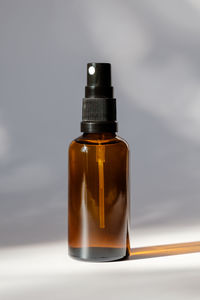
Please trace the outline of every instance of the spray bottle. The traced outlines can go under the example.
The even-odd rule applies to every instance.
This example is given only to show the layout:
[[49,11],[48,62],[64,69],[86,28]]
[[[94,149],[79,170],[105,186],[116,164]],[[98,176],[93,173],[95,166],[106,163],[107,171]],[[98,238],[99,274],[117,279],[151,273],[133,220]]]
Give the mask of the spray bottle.
[[118,128],[116,118],[116,100],[113,96],[113,88],[111,84],[111,65],[107,63],[89,63],[87,66],[87,85],[85,88],[85,97],[82,104],[82,116],[81,129],[82,135],[71,142],[68,155],[69,159],[68,170],[68,247],[70,256],[79,259],[89,261],[111,261],[123,259],[128,256],[130,251],[129,240],[129,152],[128,143],[116,135]]

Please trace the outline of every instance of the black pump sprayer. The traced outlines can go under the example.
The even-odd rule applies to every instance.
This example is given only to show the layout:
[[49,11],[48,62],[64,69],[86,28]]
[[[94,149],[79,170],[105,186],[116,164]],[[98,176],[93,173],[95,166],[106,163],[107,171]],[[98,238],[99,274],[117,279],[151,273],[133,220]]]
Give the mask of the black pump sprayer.
[[85,88],[85,98],[83,99],[82,114],[81,131],[90,133],[95,132],[117,132],[116,111],[116,99],[113,98],[113,88],[111,85],[111,65],[108,63],[88,63],[87,66],[87,85]]

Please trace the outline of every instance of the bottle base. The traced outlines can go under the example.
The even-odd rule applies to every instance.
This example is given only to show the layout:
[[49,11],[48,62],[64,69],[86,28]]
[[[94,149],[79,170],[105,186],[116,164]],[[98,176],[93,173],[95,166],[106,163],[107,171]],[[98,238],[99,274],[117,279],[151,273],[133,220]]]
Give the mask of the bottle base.
[[72,258],[83,261],[100,262],[109,262],[113,261],[122,260],[128,257],[129,256],[128,251],[126,248],[120,248],[100,247],[93,247],[77,248],[69,247],[69,254]]

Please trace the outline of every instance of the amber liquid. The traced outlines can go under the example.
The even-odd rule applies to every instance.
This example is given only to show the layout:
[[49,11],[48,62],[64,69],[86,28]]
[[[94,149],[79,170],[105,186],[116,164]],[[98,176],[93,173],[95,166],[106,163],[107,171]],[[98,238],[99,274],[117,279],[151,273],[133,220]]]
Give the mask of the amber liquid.
[[68,212],[68,235],[69,255],[78,259],[96,261],[109,261],[122,259],[129,254],[129,238],[128,234],[129,220],[129,152],[127,143],[113,133],[85,133],[70,144],[69,151]]

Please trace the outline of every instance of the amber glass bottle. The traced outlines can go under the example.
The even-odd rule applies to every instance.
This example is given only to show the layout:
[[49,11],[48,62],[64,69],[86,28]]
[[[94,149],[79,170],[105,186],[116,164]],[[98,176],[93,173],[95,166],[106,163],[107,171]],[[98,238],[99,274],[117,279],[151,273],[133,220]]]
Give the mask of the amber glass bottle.
[[83,260],[100,261],[109,261],[122,259],[129,254],[129,152],[127,143],[116,135],[117,128],[116,117],[116,108],[115,99],[112,98],[111,75],[110,64],[91,63],[87,65],[88,75],[88,84],[86,88],[86,98],[83,99],[83,120],[81,124],[82,135],[70,143],[69,147],[68,216],[68,236],[69,252],[70,256]]

